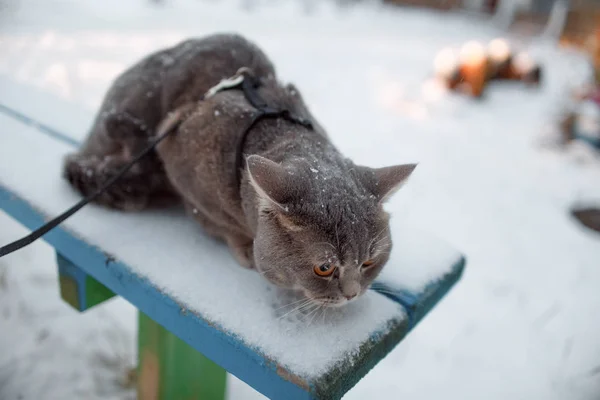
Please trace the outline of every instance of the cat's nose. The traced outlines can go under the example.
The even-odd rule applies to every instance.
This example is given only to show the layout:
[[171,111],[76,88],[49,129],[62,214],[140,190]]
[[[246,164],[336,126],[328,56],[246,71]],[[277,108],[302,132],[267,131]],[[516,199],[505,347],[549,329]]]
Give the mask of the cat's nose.
[[351,282],[346,282],[342,287],[342,293],[344,297],[348,300],[350,300],[354,298],[359,294],[360,290],[360,285],[359,283],[354,281],[349,281]]

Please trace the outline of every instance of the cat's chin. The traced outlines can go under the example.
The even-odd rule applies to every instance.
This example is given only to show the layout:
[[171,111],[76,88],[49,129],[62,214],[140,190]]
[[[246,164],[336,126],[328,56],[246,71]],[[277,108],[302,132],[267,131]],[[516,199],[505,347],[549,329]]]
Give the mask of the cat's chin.
[[339,308],[344,306],[356,300],[356,298],[349,300],[343,298],[339,300],[326,299],[312,298],[313,297],[306,296],[306,297],[311,299],[315,304],[318,304],[322,306],[334,308]]
[[312,296],[306,289],[296,286],[290,289],[283,289],[290,291],[287,293],[293,293],[295,296],[304,298],[311,301],[313,304],[325,307],[338,308],[342,307],[357,300],[360,296],[355,297],[349,300],[343,297],[335,299],[330,297],[318,297]]

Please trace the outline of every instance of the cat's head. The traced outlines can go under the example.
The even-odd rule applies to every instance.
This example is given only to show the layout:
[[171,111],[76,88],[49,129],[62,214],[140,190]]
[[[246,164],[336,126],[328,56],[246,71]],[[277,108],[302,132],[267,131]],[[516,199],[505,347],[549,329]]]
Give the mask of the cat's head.
[[280,164],[254,154],[247,159],[248,177],[257,194],[259,213],[254,246],[255,266],[263,276],[276,285],[300,291],[308,298],[321,305],[340,306],[364,293],[389,259],[392,243],[389,226],[389,216],[383,209],[383,203],[408,179],[416,164],[399,165],[376,169],[354,165],[348,160],[343,160],[334,167],[330,166],[324,171],[304,160]]

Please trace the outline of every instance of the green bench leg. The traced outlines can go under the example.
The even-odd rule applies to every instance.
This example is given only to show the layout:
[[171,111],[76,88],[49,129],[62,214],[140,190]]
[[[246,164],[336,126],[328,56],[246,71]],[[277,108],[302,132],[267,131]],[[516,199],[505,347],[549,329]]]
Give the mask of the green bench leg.
[[226,370],[217,365],[163,327],[141,312],[137,312],[139,316],[138,339],[138,374],[137,391],[139,400],[168,400],[172,399],[199,400],[225,400]]
[[70,260],[58,253],[56,253],[57,262],[58,266],[60,293],[63,300],[79,311],[84,311],[109,299],[116,295],[113,292],[70,261]]

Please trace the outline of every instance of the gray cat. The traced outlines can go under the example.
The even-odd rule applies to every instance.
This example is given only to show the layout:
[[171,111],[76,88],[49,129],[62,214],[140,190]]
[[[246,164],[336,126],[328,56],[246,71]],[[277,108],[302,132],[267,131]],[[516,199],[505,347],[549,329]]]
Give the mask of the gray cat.
[[[277,82],[274,66],[256,45],[237,35],[219,34],[198,39],[192,39],[148,56],[119,76],[108,92],[86,142],[79,151],[66,159],[64,174],[71,184],[84,195],[90,194],[145,147],[160,123],[170,111],[188,104],[189,110],[178,128],[120,180],[97,199],[98,203],[121,210],[138,210],[181,200],[190,214],[212,235],[226,241],[241,266],[256,269],[267,279],[278,286],[296,290],[319,305],[339,306],[364,293],[387,262],[392,244],[387,214],[381,206],[407,179],[415,168],[414,163],[375,169],[356,165],[337,150],[306,107],[296,87]],[[199,101],[208,90],[225,78],[233,76],[243,66],[264,83],[257,91],[271,107],[285,108],[298,117],[312,121],[313,129],[282,118],[261,120],[249,130],[242,151],[245,159],[240,183],[235,178],[238,140],[257,110],[249,104],[241,90],[222,91],[207,99]]]

